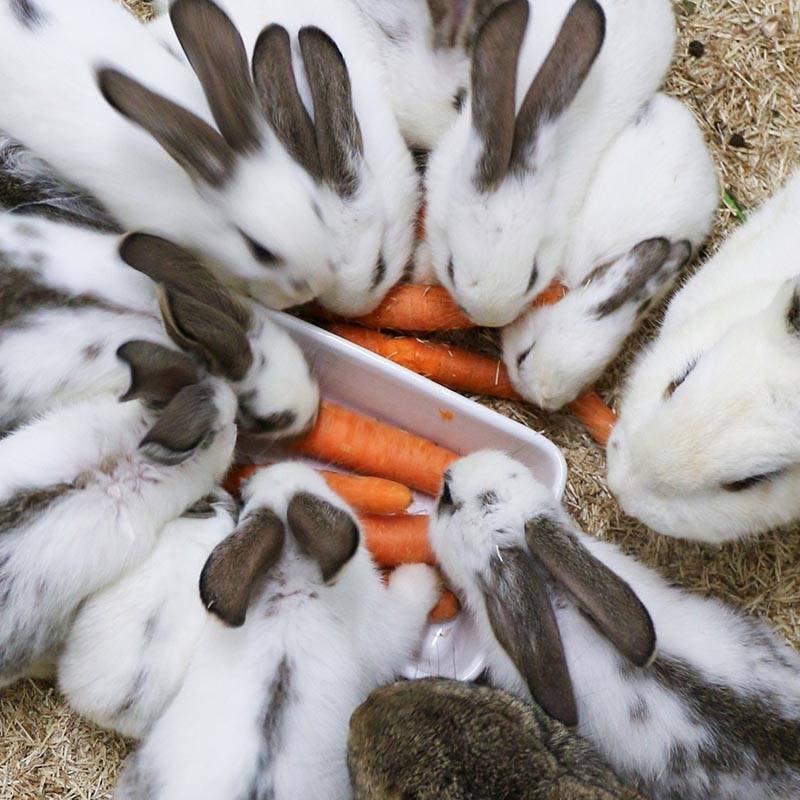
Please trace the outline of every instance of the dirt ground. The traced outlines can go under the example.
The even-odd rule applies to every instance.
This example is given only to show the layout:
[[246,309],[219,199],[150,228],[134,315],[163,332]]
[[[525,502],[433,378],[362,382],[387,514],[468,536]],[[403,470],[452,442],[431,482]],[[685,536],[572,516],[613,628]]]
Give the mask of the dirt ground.
[[[721,184],[747,212],[778,188],[800,163],[800,0],[684,0],[674,3],[680,34],[674,66],[666,86],[669,92],[683,99],[693,110],[702,125],[720,173]],[[787,638],[800,648],[800,525],[756,539],[715,549],[656,536],[621,512],[605,485],[605,455],[568,414],[548,415],[516,404],[496,402],[493,407],[549,436],[564,452],[571,470],[565,503],[588,532],[614,540],[678,584],[725,599],[771,621]],[[24,682],[0,694],[0,800],[98,800],[109,797],[120,765],[130,745],[121,738],[97,729],[71,713],[52,685]],[[633,340],[598,389],[613,404],[621,391],[627,364],[654,330],[655,320]],[[733,213],[722,206],[708,250],[711,254],[727,232],[739,224]],[[144,0],[128,0],[139,12],[147,9]]]

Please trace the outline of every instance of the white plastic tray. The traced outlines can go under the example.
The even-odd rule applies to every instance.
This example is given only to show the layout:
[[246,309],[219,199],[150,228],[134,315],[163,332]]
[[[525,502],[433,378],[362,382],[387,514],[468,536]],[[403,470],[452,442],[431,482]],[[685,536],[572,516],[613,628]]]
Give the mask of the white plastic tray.
[[[567,472],[566,463],[559,449],[542,435],[452,391],[324,330],[282,312],[270,312],[274,320],[291,334],[303,350],[326,399],[407,430],[463,455],[485,448],[506,450],[530,469],[539,481],[550,488],[557,498],[561,498],[566,482]],[[461,614],[453,622],[429,625],[418,660],[406,669],[406,677],[441,676],[470,680],[478,676],[485,666],[480,647],[469,615]],[[411,513],[428,511],[433,507],[434,499],[416,494]]]

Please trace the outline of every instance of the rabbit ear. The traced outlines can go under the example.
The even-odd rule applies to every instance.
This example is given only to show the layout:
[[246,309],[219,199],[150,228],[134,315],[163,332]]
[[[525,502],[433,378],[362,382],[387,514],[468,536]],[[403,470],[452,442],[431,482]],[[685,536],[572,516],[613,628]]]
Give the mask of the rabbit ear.
[[103,68],[98,71],[99,89],[108,103],[121,114],[147,131],[176,162],[194,179],[218,188],[225,184],[234,172],[236,155],[220,134],[200,118],[174,102],[148,89],[132,78],[112,68]]
[[475,42],[472,63],[472,119],[475,130],[484,147],[473,180],[478,191],[487,192],[496,188],[507,174],[513,148],[516,105],[515,101],[517,62],[527,24],[529,12],[527,0],[509,0],[493,10],[478,33]]
[[245,331],[249,330],[253,322],[250,310],[233,296],[192,253],[163,238],[145,233],[135,232],[126,235],[119,244],[119,254],[123,261],[134,269],[146,275],[157,284],[164,284],[172,290],[185,294],[217,310],[231,318]]
[[786,318],[790,331],[796,334],[800,332],[800,279],[795,279],[793,289],[789,303],[786,309]]
[[336,44],[326,33],[315,27],[303,27],[299,33],[299,41],[307,77],[314,104],[314,122],[317,145],[323,178],[342,198],[349,198],[359,189],[359,175],[357,167],[363,157],[363,143],[360,127],[354,110],[350,78],[344,58]]
[[142,340],[131,340],[120,346],[116,353],[117,357],[129,365],[131,373],[131,382],[128,391],[120,398],[123,402],[139,398],[157,407],[166,405],[182,388],[197,383],[200,379],[200,369],[187,354],[175,351],[153,342]]
[[673,244],[665,238],[653,238],[639,243],[631,251],[599,273],[596,269],[586,281],[595,284],[599,291],[606,294],[605,298],[597,304],[592,313],[599,319],[614,313],[630,303],[636,306],[637,316],[648,308],[654,299],[667,290],[678,273],[688,261],[692,252],[691,242],[683,240]]
[[433,24],[435,48],[451,48],[456,46],[467,9],[468,3],[464,0],[427,0],[428,9]]
[[147,433],[140,444],[140,448],[147,457],[156,463],[169,466],[177,465],[185,461],[207,442],[213,434],[218,415],[214,392],[208,385],[197,384],[181,389],[167,405],[152,428]]
[[354,520],[348,513],[325,500],[307,492],[302,492],[295,495],[289,503],[287,514],[287,521],[301,550],[319,563],[324,581],[331,582],[346,564],[356,554],[360,539],[359,530]]
[[179,347],[195,354],[208,364],[211,371],[232,381],[242,381],[253,364],[253,355],[245,331],[230,317],[191,297],[158,285],[159,303],[165,328],[168,334]]
[[232,534],[216,546],[207,560],[201,573],[199,586],[201,599],[207,610],[231,627],[239,627],[244,624],[252,593],[259,579],[273,567],[280,557],[283,547],[285,535],[283,523],[271,509],[259,508],[247,515],[239,524]]
[[542,126],[558,118],[568,107],[580,89],[601,49],[605,36],[605,15],[597,0],[575,0],[548,55],[530,86],[517,116],[511,158],[511,169],[515,171],[527,170],[530,157],[535,148],[538,135]]
[[253,55],[252,66],[256,89],[262,110],[271,128],[293,159],[317,181],[322,180],[322,171],[313,122],[301,99],[293,69],[290,38],[285,28],[275,24],[264,29],[257,40]]
[[175,0],[170,9],[170,17],[176,34],[190,63],[202,86],[214,118],[222,135],[235,152],[244,153],[259,150],[261,143],[255,113],[256,107],[255,96],[249,72],[245,47],[239,32],[225,12],[211,0]]
[[529,521],[525,527],[526,541],[531,552],[544,566],[554,579],[573,595],[587,616],[592,620],[599,630],[625,657],[638,666],[645,666],[654,655],[656,644],[655,630],[649,613],[630,586],[590,553],[581,543],[568,524],[557,518],[543,515]]
[[552,607],[541,575],[537,575],[534,563],[527,553],[517,548],[501,549],[490,565],[491,581],[482,587],[486,610],[494,635],[520,673],[537,703],[551,716],[569,726],[577,725],[577,709],[560,634]]

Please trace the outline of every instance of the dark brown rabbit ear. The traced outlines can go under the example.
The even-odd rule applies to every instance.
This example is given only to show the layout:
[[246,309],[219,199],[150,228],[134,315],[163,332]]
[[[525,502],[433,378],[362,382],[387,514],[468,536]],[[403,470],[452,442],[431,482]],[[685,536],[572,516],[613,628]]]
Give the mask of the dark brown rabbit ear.
[[120,398],[123,402],[139,398],[157,407],[164,406],[184,387],[197,383],[201,377],[199,368],[192,358],[185,353],[172,350],[156,343],[144,340],[131,340],[118,347],[116,355],[131,368],[131,382],[128,391]]
[[526,542],[533,556],[540,561],[555,580],[570,592],[599,630],[625,657],[638,666],[645,666],[654,655],[656,644],[655,630],[649,613],[628,584],[592,555],[582,544],[566,522],[550,516],[540,516],[525,524]]
[[460,6],[459,11],[461,17],[460,26],[457,36],[457,45],[470,55],[473,51],[478,34],[492,12],[507,0],[456,0],[456,5]]
[[218,415],[213,389],[208,385],[198,384],[182,388],[162,411],[157,421],[145,436],[140,444],[140,448],[150,460],[163,465],[173,466],[181,463],[190,457],[209,440],[214,433]]
[[245,377],[253,362],[252,351],[245,331],[230,317],[191,297],[159,285],[158,290],[160,307],[165,328],[168,334],[179,347],[195,354],[208,364],[210,371],[233,381],[240,381]]
[[354,110],[350,78],[343,55],[335,43],[325,32],[315,27],[303,27],[299,33],[299,41],[306,73],[314,104],[314,122],[317,146],[324,180],[343,198],[351,197],[359,188],[358,164],[363,153],[363,143],[360,127]]
[[428,9],[433,24],[434,38],[434,48],[451,48],[456,46],[469,3],[465,0],[427,0]]
[[239,32],[225,12],[211,0],[175,0],[170,9],[172,25],[184,51],[204,90],[208,103],[218,127],[226,141],[236,152],[243,153],[259,150],[261,143],[256,118],[255,96],[250,76],[245,47]]
[[222,186],[234,173],[236,157],[234,152],[219,133],[199,117],[172,101],[148,89],[132,78],[114,69],[104,68],[98,71],[98,84],[101,92],[108,103],[121,114],[147,131],[174,160],[194,179],[216,187]]
[[285,538],[284,525],[274,512],[266,508],[260,508],[251,512],[240,522],[235,531],[217,546],[206,561],[200,577],[200,597],[205,607],[228,626],[239,627],[244,624],[251,597],[257,583],[277,562],[281,554]]
[[250,310],[235,298],[227,288],[190,252],[164,238],[144,233],[136,232],[125,235],[119,246],[119,253],[122,260],[134,269],[146,275],[157,284],[164,284],[172,290],[189,296],[227,315],[246,331],[250,329],[253,321]]
[[516,105],[516,83],[517,63],[528,20],[529,11],[527,0],[509,0],[493,10],[476,36],[472,62],[472,114],[473,126],[482,143],[483,149],[473,180],[477,189],[485,192],[496,189],[508,172],[514,140]]
[[577,709],[560,634],[552,607],[541,575],[537,575],[534,563],[527,553],[517,548],[501,549],[492,563],[490,583],[482,587],[488,618],[496,638],[520,673],[537,703],[551,716],[569,726],[577,725]]
[[534,150],[539,131],[544,124],[559,117],[568,107],[582,86],[603,45],[605,34],[605,15],[597,0],[575,0],[564,21],[554,44],[531,84],[517,116],[511,160],[511,169],[523,171],[527,169],[530,156]]
[[293,68],[290,37],[285,28],[276,24],[264,29],[257,40],[252,59],[252,68],[258,98],[263,112],[270,126],[283,146],[296,162],[301,166],[317,181],[322,180],[322,174],[314,124],[302,101],[297,85]]
[[323,581],[328,582],[333,580],[345,565],[356,553],[360,538],[358,527],[352,517],[347,512],[310,493],[302,492],[295,495],[289,503],[287,514],[287,521],[301,551],[318,562],[322,571]]
[[608,287],[608,296],[597,305],[592,314],[598,318],[610,315],[627,305],[633,305],[639,313],[644,312],[651,302],[667,290],[678,273],[688,261],[692,252],[691,243],[685,240],[672,244],[665,238],[653,238],[639,243],[597,278],[598,282]]

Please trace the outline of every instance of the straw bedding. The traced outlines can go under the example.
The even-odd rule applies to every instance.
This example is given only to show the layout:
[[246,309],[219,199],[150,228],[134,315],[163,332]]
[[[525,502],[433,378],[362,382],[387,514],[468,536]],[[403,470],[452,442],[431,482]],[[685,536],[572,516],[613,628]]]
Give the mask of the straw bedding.
[[[675,64],[668,82],[668,90],[688,103],[700,120],[720,172],[722,184],[746,210],[753,208],[783,183],[794,168],[800,167],[800,0],[685,0],[674,3],[680,32]],[[622,513],[605,486],[604,454],[568,414],[544,415],[531,408],[507,402],[493,402],[495,409],[544,433],[563,449],[571,470],[565,503],[586,530],[617,542],[670,579],[692,589],[727,600],[767,619],[800,648],[800,525],[766,535],[760,539],[716,549],[658,537]],[[0,800],[67,800],[108,798],[129,742],[100,730],[71,714],[54,688],[49,684],[26,682],[0,693]],[[612,403],[619,398],[625,372],[638,349],[653,335],[653,322],[630,345],[598,389]],[[708,252],[712,254],[727,232],[739,224],[731,212],[722,207]],[[138,13],[148,13],[146,0],[127,0]]]

